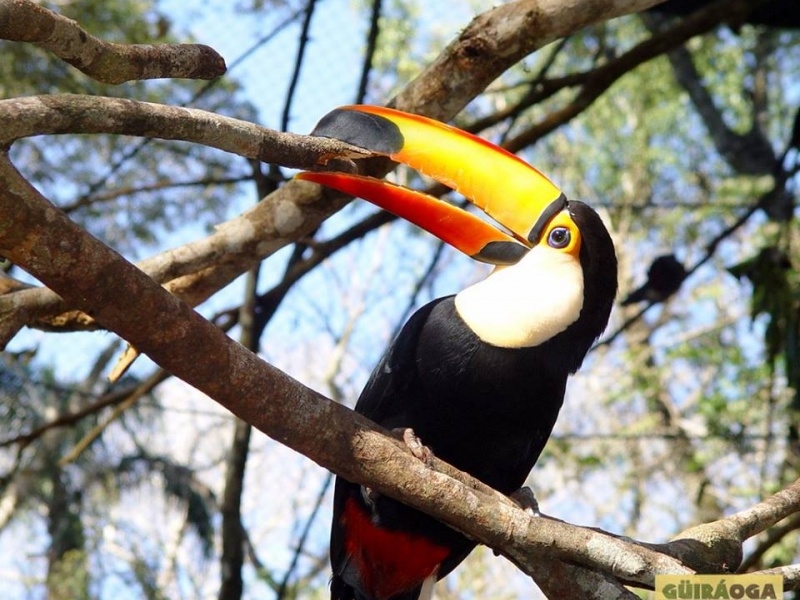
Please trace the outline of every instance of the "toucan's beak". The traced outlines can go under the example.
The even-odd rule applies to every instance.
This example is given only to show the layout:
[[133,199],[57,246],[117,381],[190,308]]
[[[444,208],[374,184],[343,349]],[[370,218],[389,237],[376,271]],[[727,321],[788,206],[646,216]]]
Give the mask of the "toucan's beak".
[[475,259],[494,264],[514,264],[538,241],[546,224],[566,206],[566,199],[560,190],[541,173],[514,155],[476,136],[427,118],[381,107],[360,105],[343,107],[328,113],[319,123],[311,135],[334,138],[388,157],[411,167],[456,190],[509,231],[505,232],[459,208],[425,194],[369,177],[329,172],[303,172],[297,178],[319,183],[367,200],[425,229]]

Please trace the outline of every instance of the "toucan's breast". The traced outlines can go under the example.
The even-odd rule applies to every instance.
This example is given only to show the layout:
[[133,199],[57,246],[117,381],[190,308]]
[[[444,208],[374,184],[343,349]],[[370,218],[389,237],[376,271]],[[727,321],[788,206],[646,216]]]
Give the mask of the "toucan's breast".
[[543,246],[535,246],[517,264],[498,268],[487,278],[465,289],[456,296],[456,308],[459,316],[483,342],[503,348],[528,348],[538,346],[562,332],[578,320],[583,306],[584,292],[584,280],[580,262],[574,256]]

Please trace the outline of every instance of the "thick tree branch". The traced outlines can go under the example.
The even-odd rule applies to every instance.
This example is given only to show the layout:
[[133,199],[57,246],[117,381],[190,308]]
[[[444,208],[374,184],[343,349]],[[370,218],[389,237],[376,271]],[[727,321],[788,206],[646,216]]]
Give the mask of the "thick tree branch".
[[411,456],[403,445],[364,418],[342,406],[329,401],[259,359],[227,336],[136,268],[67,219],[30,186],[3,155],[0,165],[0,211],[9,218],[0,224],[0,251],[57,291],[70,302],[150,356],[157,363],[205,393],[271,437],[352,480],[361,483],[422,509],[503,552],[528,573],[544,572],[542,559],[563,559],[602,570],[621,579],[651,586],[655,572],[688,572],[687,568],[665,555],[610,536],[547,519],[531,518],[502,496],[472,478],[436,460],[437,472]]
[[[270,436],[344,476],[414,505],[501,551],[525,571],[543,580],[564,567],[542,568],[542,560],[557,559],[599,570],[621,580],[650,586],[657,572],[687,573],[691,570],[669,555],[681,555],[688,564],[700,564],[707,570],[733,568],[743,540],[796,510],[800,503],[800,482],[754,508],[721,521],[683,533],[678,541],[656,549],[548,519],[530,518],[502,496],[438,460],[435,471],[411,456],[402,445],[364,418],[316,394],[246,351],[136,268],[67,219],[32,188],[4,157],[0,164],[0,177],[6,184],[0,195],[0,211],[9,218],[0,225],[0,251],[63,295],[65,299],[86,312],[148,354],[154,361],[204,392]],[[723,560],[709,565],[709,556]],[[694,552],[698,546],[704,548],[698,557]]]
[[31,136],[77,133],[84,134],[116,134],[192,142],[264,162],[278,164],[293,168],[309,168],[326,163],[331,157],[358,158],[369,156],[366,152],[338,141],[276,131],[248,122],[197,109],[178,107],[119,98],[64,94],[26,97],[0,100],[0,146],[9,146],[16,141]]
[[133,44],[129,45],[106,42],[89,34],[74,21],[51,11],[30,0],[0,0],[0,38],[12,41],[34,43],[54,54],[94,79],[104,83],[119,84],[127,81],[160,78],[212,79],[223,75],[226,70],[225,61],[217,52],[208,46],[197,44],[163,44],[155,45]]

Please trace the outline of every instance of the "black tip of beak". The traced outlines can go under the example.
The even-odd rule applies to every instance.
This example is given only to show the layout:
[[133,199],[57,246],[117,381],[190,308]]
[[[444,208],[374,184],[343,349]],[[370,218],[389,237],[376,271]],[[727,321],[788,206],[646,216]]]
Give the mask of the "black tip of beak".
[[488,264],[501,265],[511,265],[515,264],[521,260],[530,249],[520,244],[498,241],[491,241],[484,246],[477,255],[472,255],[472,258]]
[[393,154],[398,152],[404,147],[404,137],[396,124],[389,120],[378,115],[341,108],[331,111],[322,118],[311,133],[311,135],[336,139],[375,152],[383,154]]

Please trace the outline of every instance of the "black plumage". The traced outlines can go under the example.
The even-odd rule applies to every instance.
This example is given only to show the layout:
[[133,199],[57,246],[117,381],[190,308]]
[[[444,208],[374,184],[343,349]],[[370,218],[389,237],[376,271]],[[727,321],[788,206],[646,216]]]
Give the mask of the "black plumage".
[[[800,3],[796,0],[773,0],[763,3],[757,3],[752,12],[741,20],[730,24],[734,27],[738,27],[744,24],[765,26],[780,29],[795,29],[800,28]],[[713,0],[669,0],[650,8],[652,12],[674,16],[685,17],[711,4]]]
[[[521,487],[548,440],[563,400],[568,375],[579,368],[596,337],[605,329],[616,290],[616,259],[611,239],[594,210],[579,202],[569,202],[569,211],[582,233],[580,260],[584,275],[584,302],[579,318],[566,329],[538,346],[518,349],[501,348],[484,343],[459,316],[453,295],[433,301],[414,314],[374,371],[357,404],[356,410],[387,428],[411,428],[434,454],[504,493],[512,493]],[[348,554],[346,505],[356,506],[376,526],[399,535],[420,534],[447,553],[436,574],[441,579],[468,555],[475,543],[436,520],[386,497],[370,495],[357,485],[338,477],[336,482],[331,547],[333,600],[417,600],[419,584],[390,596],[381,596],[377,584],[364,584],[357,559]]]

